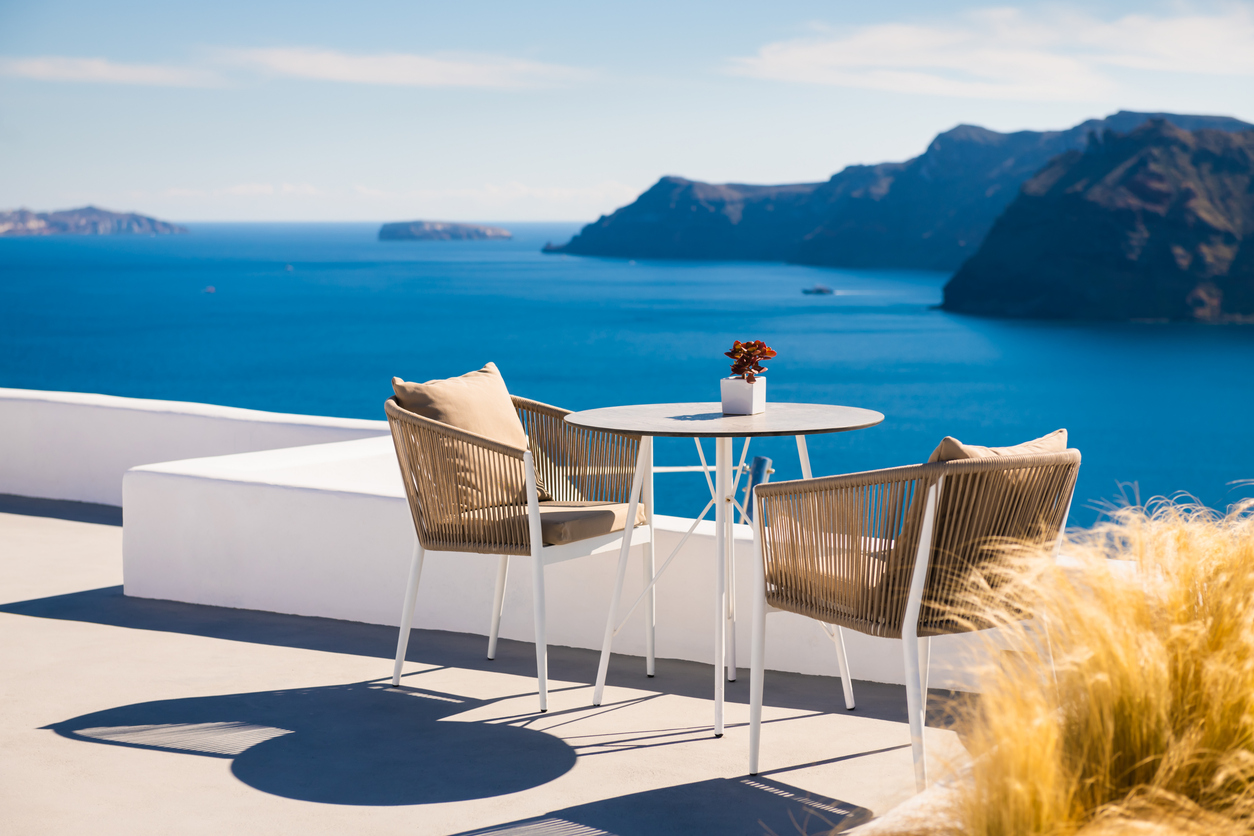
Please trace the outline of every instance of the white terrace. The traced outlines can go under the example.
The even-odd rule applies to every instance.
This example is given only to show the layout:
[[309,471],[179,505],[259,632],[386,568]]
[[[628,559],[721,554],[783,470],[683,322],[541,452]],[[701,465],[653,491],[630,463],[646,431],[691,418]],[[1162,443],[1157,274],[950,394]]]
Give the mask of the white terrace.
[[[414,532],[386,422],[276,414],[196,404],[0,389],[0,693],[0,814],[14,833],[344,832],[382,826],[420,833],[610,834],[815,832],[861,824],[914,794],[899,642],[846,633],[859,708],[845,712],[832,642],[814,621],[783,613],[770,624],[761,774],[748,778],[748,617],[737,623],[739,676],[727,685],[727,736],[713,739],[710,652],[714,525],[683,518],[656,517],[657,564],[679,549],[657,588],[657,676],[645,678],[642,616],[635,612],[620,635],[603,706],[592,707],[592,684],[617,562],[616,553],[553,565],[547,575],[550,711],[536,714],[529,571],[510,574],[497,659],[485,659],[496,559],[438,552],[428,554],[402,689],[387,688]],[[932,688],[970,688],[963,664],[974,644],[969,637],[940,637],[933,644]],[[959,757],[962,749],[936,711],[927,734],[930,758]],[[736,527],[737,575],[751,578],[751,530]],[[624,601],[634,600],[643,586],[642,574],[629,572]],[[736,607],[750,613],[749,584],[740,583]]]

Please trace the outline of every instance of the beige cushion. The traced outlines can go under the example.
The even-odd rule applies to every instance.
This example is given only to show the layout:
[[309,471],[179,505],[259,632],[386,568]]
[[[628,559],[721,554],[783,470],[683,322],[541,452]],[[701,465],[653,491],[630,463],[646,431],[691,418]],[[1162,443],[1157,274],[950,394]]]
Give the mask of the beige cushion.
[[[541,502],[539,506],[541,518],[541,536],[544,545],[561,545],[624,530],[628,509],[628,503],[572,502]],[[478,523],[486,527],[487,531],[480,530],[477,535],[492,537],[497,528],[506,531],[518,531],[517,525],[527,526],[527,505],[519,505],[506,508],[481,509],[463,514],[463,519],[471,524]],[[638,504],[635,525],[643,525],[646,521],[643,504]]]
[[1064,452],[1067,448],[1068,435],[1066,429],[1059,429],[1040,438],[1011,447],[988,447],[964,444],[955,438],[947,436],[940,443],[928,459],[928,463],[960,460]]
[[407,382],[398,377],[392,379],[393,388],[400,406],[407,411],[480,435],[521,450],[528,449],[528,439],[503,379],[494,363],[490,362],[481,369],[453,378],[417,383]]
[[[494,363],[490,362],[481,369],[453,378],[414,383],[394,376],[392,384],[399,405],[409,412],[479,435],[520,450],[528,449],[529,441],[502,377]],[[492,497],[507,496],[511,502],[526,503],[525,479],[520,474],[505,476],[509,483],[502,485],[489,485],[486,480],[500,477],[485,473],[473,458],[465,455],[460,445],[449,445],[457,480],[459,500],[464,511],[501,503]],[[549,498],[543,487],[537,483],[540,499]]]

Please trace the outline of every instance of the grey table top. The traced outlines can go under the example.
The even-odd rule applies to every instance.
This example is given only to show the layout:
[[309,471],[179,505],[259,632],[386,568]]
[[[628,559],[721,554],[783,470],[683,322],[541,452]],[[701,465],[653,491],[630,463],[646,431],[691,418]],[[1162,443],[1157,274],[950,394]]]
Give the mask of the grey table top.
[[567,422],[584,428],[660,437],[750,437],[802,435],[848,431],[874,426],[885,420],[882,413],[862,408],[823,404],[793,403],[768,403],[765,412],[753,415],[724,415],[718,402],[618,406],[574,412],[564,417]]

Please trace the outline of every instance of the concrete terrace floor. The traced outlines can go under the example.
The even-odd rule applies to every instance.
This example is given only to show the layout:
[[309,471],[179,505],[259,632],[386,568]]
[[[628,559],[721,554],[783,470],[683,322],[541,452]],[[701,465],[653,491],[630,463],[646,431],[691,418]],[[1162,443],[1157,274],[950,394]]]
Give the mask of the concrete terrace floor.
[[[914,794],[903,687],[856,682],[857,711],[845,712],[837,678],[768,673],[761,776],[747,777],[748,672],[728,685],[726,737],[712,739],[712,668],[694,663],[659,659],[656,679],[646,679],[641,658],[614,657],[604,707],[590,707],[595,652],[552,647],[550,712],[537,714],[532,645],[503,640],[496,662],[486,661],[483,636],[415,631],[402,690],[386,688],[396,636],[392,627],[127,598],[121,594],[121,511],[104,506],[0,496],[0,832],[16,834],[92,834],[355,833],[377,828],[412,834],[512,834],[532,836],[818,833],[857,826]],[[939,693],[933,692],[929,760],[961,756],[955,734],[942,728]],[[550,619],[561,618],[562,601],[550,601]]]

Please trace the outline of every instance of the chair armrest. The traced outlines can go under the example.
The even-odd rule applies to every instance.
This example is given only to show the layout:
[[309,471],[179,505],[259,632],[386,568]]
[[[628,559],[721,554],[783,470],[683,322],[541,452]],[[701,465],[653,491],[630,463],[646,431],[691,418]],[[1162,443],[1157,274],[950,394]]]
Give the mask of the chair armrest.
[[555,501],[589,501],[623,503],[628,501],[641,436],[586,429],[567,423],[564,419],[571,411],[516,396],[511,396],[529,438],[539,486]]

